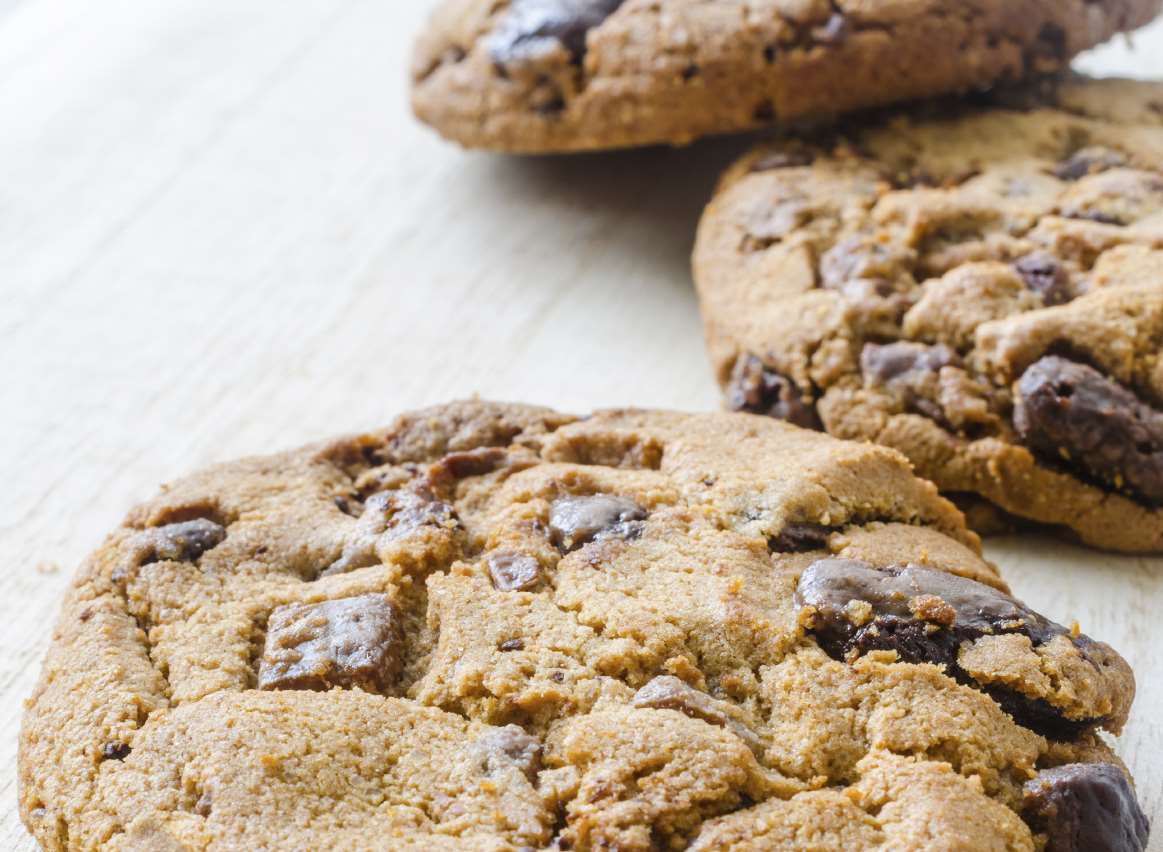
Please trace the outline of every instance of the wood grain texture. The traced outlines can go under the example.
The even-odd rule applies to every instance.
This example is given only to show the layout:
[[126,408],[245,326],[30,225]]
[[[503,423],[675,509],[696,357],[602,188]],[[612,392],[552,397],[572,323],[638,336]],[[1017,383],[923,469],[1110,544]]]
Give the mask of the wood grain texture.
[[[704,355],[687,262],[695,223],[719,171],[747,141],[717,141],[692,147],[565,159],[508,159],[458,152],[415,124],[407,111],[405,71],[408,43],[430,4],[363,0],[304,0],[275,6],[250,0],[0,0],[0,557],[0,762],[0,848],[33,849],[15,811],[15,742],[23,701],[34,682],[63,590],[75,566],[134,502],[152,494],[159,483],[212,461],[287,447],[329,434],[379,425],[401,410],[470,394],[538,402],[573,410],[621,404],[699,409],[718,404]],[[1163,600],[1163,561],[1101,555],[1045,540],[997,542],[991,549],[1019,593],[1038,607],[1118,646],[1137,668],[1141,697],[1121,746],[1153,816],[1163,816],[1163,663],[1152,634]],[[1087,70],[1163,74],[1163,27],[1139,35],[1139,51],[1117,44],[1084,59]]]

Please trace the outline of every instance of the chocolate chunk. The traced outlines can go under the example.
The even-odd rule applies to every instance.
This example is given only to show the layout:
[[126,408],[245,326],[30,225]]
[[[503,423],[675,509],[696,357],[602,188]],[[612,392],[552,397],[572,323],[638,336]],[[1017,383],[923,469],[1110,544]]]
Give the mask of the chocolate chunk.
[[565,48],[574,63],[580,64],[585,54],[587,34],[617,10],[623,0],[513,0],[500,24],[487,41],[487,48],[494,61],[501,64],[538,57],[559,45]]
[[226,530],[222,525],[208,519],[197,519],[185,522],[176,523],[144,530],[135,537],[134,543],[138,564],[143,565],[161,561],[193,561],[222,542],[226,536]]
[[751,728],[733,716],[738,714],[737,709],[728,702],[717,699],[691,686],[674,676],[657,676],[638,690],[632,701],[634,707],[642,708],[674,710],[716,726],[725,727],[733,732],[758,754],[762,754],[763,746],[761,739]]
[[1035,251],[1019,259],[1014,263],[1014,267],[1028,289],[1041,296],[1044,303],[1048,306],[1063,304],[1074,298],[1070,288],[1070,278],[1064,267],[1055,256],[1045,251]]
[[798,523],[786,524],[779,534],[768,539],[768,547],[771,552],[805,552],[826,548],[830,536],[836,528],[816,524]]
[[502,642],[498,647],[501,652],[519,651],[524,649],[525,645],[523,639],[510,639]]
[[1101,763],[1089,764],[1075,763],[1044,770],[1024,786],[1023,816],[1033,831],[1046,837],[1045,852],[1140,852],[1147,847],[1149,824],[1124,773],[1117,766]]
[[1024,443],[1032,449],[1114,489],[1127,492],[1152,505],[1163,505],[1163,413],[1142,402],[1135,394],[1092,367],[1057,356],[1046,356],[1029,367],[1018,382],[1013,425]]
[[131,752],[131,747],[127,744],[120,742],[107,742],[102,746],[101,753],[102,759],[106,760],[123,761]]
[[1057,24],[1045,23],[1039,31],[1035,48],[1037,52],[1050,58],[1054,61],[1054,68],[1066,61],[1068,40],[1065,30]]
[[728,717],[719,707],[720,703],[705,693],[692,687],[675,676],[657,676],[637,691],[633,699],[633,705],[637,708],[665,709],[676,710],[694,718],[701,719],[715,725],[722,726],[726,724]]
[[495,776],[510,768],[517,768],[531,783],[535,780],[541,765],[541,746],[539,741],[516,725],[508,725],[481,736],[471,744],[471,753],[481,772],[489,776]]
[[804,395],[791,380],[775,371],[767,368],[756,356],[746,355],[737,360],[729,383],[726,389],[726,404],[732,410],[760,414],[783,420],[805,428],[818,429],[822,428],[812,400],[805,401]]
[[1056,165],[1053,170],[1053,174],[1061,180],[1070,181],[1076,181],[1093,174],[1127,165],[1127,159],[1122,153],[1111,149],[1100,147],[1088,147],[1079,150],[1069,157]]
[[368,499],[363,518],[372,515],[373,525],[378,527],[382,518],[383,528],[382,535],[389,541],[404,538],[422,527],[449,528],[457,524],[454,510],[446,503],[404,490],[377,493]]
[[488,447],[469,451],[453,453],[446,455],[430,467],[427,474],[430,481],[439,484],[451,483],[456,480],[488,474],[502,466],[508,457],[504,448]]
[[320,577],[335,575],[378,564],[377,546],[403,539],[423,529],[454,529],[459,524],[452,506],[426,495],[407,490],[392,490],[377,493],[368,498],[355,529],[345,545],[341,557],[321,572]]
[[534,557],[510,551],[498,551],[487,555],[487,564],[494,587],[501,591],[510,591],[527,590],[535,587],[540,579],[540,565]]
[[393,684],[401,668],[402,635],[397,611],[385,595],[373,593],[354,597],[309,604],[286,605],[274,610],[269,619],[264,650],[258,674],[258,688],[266,689],[326,690],[333,687],[355,687],[371,692],[382,692]]
[[944,425],[948,425],[944,410],[938,399],[937,378],[942,367],[959,365],[958,355],[945,344],[928,345],[906,341],[899,341],[887,345],[865,344],[861,356],[861,368],[866,381],[873,386],[880,386],[894,396],[905,409],[915,411]]
[[[979,686],[957,663],[961,645],[987,635],[1021,633],[1038,646],[1070,632],[998,590],[966,578],[913,565],[879,568],[862,561],[834,558],[815,561],[802,573],[795,595],[796,605],[813,607],[811,631],[822,649],[835,659],[852,660],[874,650],[894,650],[902,662],[942,664],[953,678],[985,690],[1019,723],[1049,737],[1063,739],[1074,737],[1102,719],[1066,720],[1052,705],[994,684]],[[1084,654],[1092,642],[1086,636],[1071,639]]]
[[812,165],[815,158],[811,152],[803,149],[789,149],[763,155],[752,164],[750,172],[760,172]]
[[857,235],[840,240],[823,254],[820,261],[821,283],[823,287],[843,292],[849,283],[856,280],[865,280],[885,282],[878,290],[885,293],[895,293],[894,282],[902,281],[912,284],[912,269],[916,263],[916,251],[910,248],[882,242],[874,237]]
[[600,494],[589,496],[571,496],[556,498],[551,507],[549,521],[550,536],[555,545],[568,552],[576,549],[591,541],[610,538],[633,539],[641,535],[644,520],[647,515],[644,509],[632,500],[615,495]]
[[864,375],[875,383],[885,385],[904,378],[909,378],[915,374],[932,374],[944,367],[958,363],[957,355],[950,347],[940,344],[931,346],[907,341],[900,341],[886,345],[866,344],[862,352],[861,365]]

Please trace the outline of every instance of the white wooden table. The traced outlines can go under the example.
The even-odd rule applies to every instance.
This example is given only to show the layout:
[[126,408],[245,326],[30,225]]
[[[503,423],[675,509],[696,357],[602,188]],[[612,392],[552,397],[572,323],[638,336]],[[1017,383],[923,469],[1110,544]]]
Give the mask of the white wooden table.
[[[544,403],[572,410],[623,404],[699,409],[718,404],[702,346],[687,262],[695,221],[720,169],[745,144],[738,140],[699,144],[693,148],[531,161],[467,154],[443,144],[411,120],[405,95],[408,43],[430,4],[387,0],[301,0],[281,4],[236,0],[0,0],[0,567],[0,833],[0,848],[33,848],[15,810],[15,745],[22,705],[35,680],[63,588],[75,566],[134,502],[152,494],[159,483],[209,462],[287,447],[325,435],[382,424],[400,410],[471,394]],[[1137,666],[1141,695],[1120,749],[1138,776],[1141,795],[1156,820],[1163,818],[1163,665],[1155,634],[1163,604],[1163,560],[1117,558],[1040,540],[997,542],[990,549],[1021,596],[1060,619],[1077,617],[1088,631],[1113,643]],[[1136,53],[1119,43],[1081,60],[1087,70],[1163,76],[1163,25],[1139,35]]]

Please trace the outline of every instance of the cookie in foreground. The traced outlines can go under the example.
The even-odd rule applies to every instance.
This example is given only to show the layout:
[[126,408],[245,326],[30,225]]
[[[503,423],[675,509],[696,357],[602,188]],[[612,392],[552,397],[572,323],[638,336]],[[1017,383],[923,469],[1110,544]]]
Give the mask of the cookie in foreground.
[[608,411],[580,419],[533,407],[467,401],[405,415],[386,430],[216,467],[177,482],[134,511],[83,566],[67,599],[23,726],[19,757],[21,814],[44,848],[226,848],[557,849],[784,848],[812,839],[819,847],[965,848],[1060,849],[1079,823],[1091,826],[1092,849],[1142,849],[1147,829],[1124,770],[1098,734],[1122,729],[1135,691],[1129,666],[1108,646],[1048,620],[1012,598],[957,511],[890,449],[851,443],[754,415]]
[[417,115],[443,135],[466,146],[516,152],[578,151],[660,143],[682,144],[700,136],[755,128],[775,122],[827,115],[904,100],[986,87],[996,82],[1064,68],[1076,53],[1150,21],[1159,11],[1160,0],[1059,0],[1055,2],[980,0],[763,0],[745,3],[684,0],[444,0],[417,41],[412,68],[412,104]]
[[1068,529],[1091,545],[1127,551],[1163,550],[1163,84],[1071,78],[1012,102],[983,108],[961,105],[889,117],[821,139],[787,140],[752,151],[730,169],[701,221],[693,263],[711,356],[730,407],[775,415],[846,438],[877,441],[900,450],[948,495],[977,495],[1011,516]]

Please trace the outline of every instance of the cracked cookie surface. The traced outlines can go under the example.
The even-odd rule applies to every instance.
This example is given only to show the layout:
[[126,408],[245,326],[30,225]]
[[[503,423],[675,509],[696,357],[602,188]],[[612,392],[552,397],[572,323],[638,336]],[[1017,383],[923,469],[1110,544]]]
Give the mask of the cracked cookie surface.
[[728,171],[701,221],[693,262],[709,349],[728,406],[821,427],[840,437],[877,441],[900,450],[948,495],[982,498],[1004,515],[1068,529],[1091,545],[1129,551],[1163,551],[1163,109],[1163,84],[1071,77],[1010,94],[1011,104],[930,106],[822,137],[780,140],[749,153]]
[[702,135],[751,129],[771,123],[818,117],[909,99],[966,91],[1065,67],[1076,53],[1150,21],[1160,10],[1157,0],[874,0],[444,0],[417,41],[412,66],[413,108],[419,117],[447,137],[466,146],[518,152],[570,151],[662,143],[683,144]]
[[1131,671],[1113,650],[1014,601],[957,511],[891,449],[851,443],[756,415],[607,411],[582,419],[524,406],[465,401],[406,415],[384,430],[213,468],[179,481],[134,511],[82,568],[67,599],[22,729],[19,764],[22,817],[45,849],[84,848],[698,849],[788,847],[925,849],[935,844],[1030,850],[1096,819],[1119,830],[1131,850],[1147,831],[1128,781],[1099,732],[1119,733],[1135,692]]

